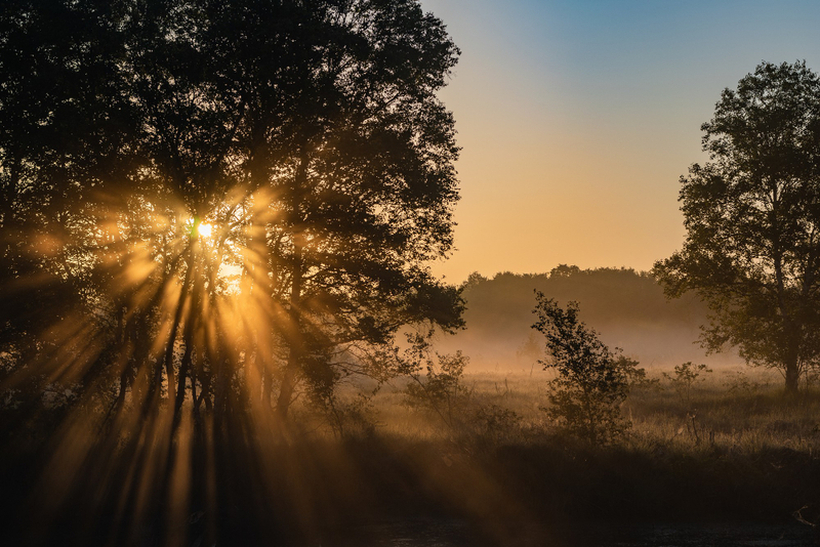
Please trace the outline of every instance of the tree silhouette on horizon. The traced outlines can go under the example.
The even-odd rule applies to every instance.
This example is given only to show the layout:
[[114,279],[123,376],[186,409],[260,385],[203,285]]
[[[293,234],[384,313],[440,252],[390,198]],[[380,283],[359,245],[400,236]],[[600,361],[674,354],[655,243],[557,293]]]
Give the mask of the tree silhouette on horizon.
[[796,394],[801,376],[819,362],[820,344],[817,334],[820,323],[820,237],[820,170],[820,77],[803,62],[777,64],[763,63],[738,82],[737,89],[724,89],[711,121],[703,124],[703,148],[711,158],[704,165],[694,164],[681,180],[680,200],[687,234],[682,250],[655,264],[654,272],[673,298],[692,290],[702,297],[711,310],[711,324],[704,328],[703,343],[714,352],[727,345],[737,346],[740,355],[752,364],[778,369],[784,374],[786,392]]

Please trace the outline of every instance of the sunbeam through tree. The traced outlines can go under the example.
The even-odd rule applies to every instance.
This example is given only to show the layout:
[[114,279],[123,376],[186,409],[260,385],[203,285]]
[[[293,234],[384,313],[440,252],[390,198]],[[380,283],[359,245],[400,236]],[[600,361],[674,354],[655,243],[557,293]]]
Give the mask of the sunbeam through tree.
[[[114,540],[164,503],[161,535],[172,545],[185,541],[179,526],[190,515],[192,499],[215,503],[214,475],[232,468],[229,460],[264,459],[238,447],[242,443],[287,442],[292,404],[301,396],[320,408],[340,411],[336,386],[354,375],[383,381],[399,372],[394,339],[401,326],[430,322],[448,331],[460,326],[461,301],[458,290],[437,280],[429,271],[429,262],[447,256],[452,246],[452,209],[459,196],[453,164],[458,154],[452,117],[436,96],[459,56],[442,23],[412,0],[366,1],[85,1],[8,2],[0,15],[0,182],[2,186],[2,386],[8,435],[20,435],[21,425],[46,438],[54,454],[41,486],[55,515],[73,496],[99,505]],[[44,392],[59,396],[43,407]]]

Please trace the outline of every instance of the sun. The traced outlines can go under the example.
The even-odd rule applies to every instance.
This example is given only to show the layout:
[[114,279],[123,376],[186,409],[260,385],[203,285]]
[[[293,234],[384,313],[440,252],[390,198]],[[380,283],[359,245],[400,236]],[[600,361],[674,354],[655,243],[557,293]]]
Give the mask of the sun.
[[204,223],[200,223],[196,229],[199,236],[207,238],[211,236],[214,227],[210,224]]

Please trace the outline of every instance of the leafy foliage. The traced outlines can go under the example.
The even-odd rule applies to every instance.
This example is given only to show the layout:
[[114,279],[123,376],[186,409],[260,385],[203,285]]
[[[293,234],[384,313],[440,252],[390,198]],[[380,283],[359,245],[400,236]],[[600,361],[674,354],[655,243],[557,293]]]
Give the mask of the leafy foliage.
[[622,357],[600,341],[596,332],[590,329],[578,319],[579,305],[571,301],[564,310],[556,301],[536,290],[536,306],[534,310],[538,321],[532,326],[546,337],[546,347],[552,359],[540,362],[545,369],[554,369],[558,375],[548,383],[550,388],[549,400],[552,406],[545,408],[549,416],[557,421],[564,429],[592,443],[610,441],[628,429],[631,424],[621,414],[621,405],[627,397],[631,378],[642,376],[636,370],[636,362]]
[[740,355],[753,364],[776,368],[784,373],[787,391],[796,392],[800,376],[820,359],[820,278],[817,274],[820,255],[820,184],[820,78],[802,62],[777,64],[763,63],[739,82],[736,90],[724,89],[712,120],[703,125],[703,147],[711,159],[704,165],[694,164],[681,180],[680,200],[688,236],[681,251],[655,265],[654,272],[670,297],[694,291],[706,301],[711,310],[710,325],[704,328],[703,343],[714,352],[728,344],[739,347]]
[[[452,245],[452,211],[459,195],[454,163],[458,156],[453,117],[437,97],[460,53],[439,21],[413,0],[296,1],[78,0],[34,3],[12,0],[0,12],[0,198],[1,255],[0,350],[16,357],[9,375],[28,367],[13,383],[33,394],[57,378],[68,388],[106,395],[119,410],[130,400],[142,415],[157,410],[166,398],[178,419],[187,400],[198,413],[242,411],[252,399],[274,407],[282,420],[298,396],[328,404],[338,383],[353,375],[385,376],[394,362],[371,358],[390,347],[402,324],[432,322],[449,331],[461,326],[459,290],[432,277],[429,262],[448,255]],[[207,225],[213,228],[210,238],[199,234]]]
[[464,383],[463,374],[469,359],[460,352],[446,355],[436,354],[434,359],[431,351],[429,336],[414,333],[407,336],[411,346],[405,351],[404,368],[411,381],[405,388],[406,403],[410,406],[432,412],[453,432],[463,424],[472,392]]

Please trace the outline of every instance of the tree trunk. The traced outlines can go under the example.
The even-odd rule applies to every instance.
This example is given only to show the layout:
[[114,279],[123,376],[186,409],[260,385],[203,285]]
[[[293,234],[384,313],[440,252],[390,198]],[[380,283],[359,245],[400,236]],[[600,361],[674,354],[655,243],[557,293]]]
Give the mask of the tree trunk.
[[294,370],[299,358],[289,358],[282,380],[279,394],[277,399],[276,412],[281,421],[286,421],[293,394],[295,387],[295,375]]
[[786,394],[792,396],[798,394],[799,378],[800,377],[796,354],[792,360],[791,356],[789,360],[785,365],[785,388]]
[[214,393],[213,407],[214,421],[214,427],[220,434],[224,434],[226,425],[225,421],[227,409],[227,402],[229,386],[229,379],[227,375],[228,368],[225,364],[220,355],[212,364],[213,371],[212,378]]
[[176,385],[173,360],[174,350],[178,329],[182,320],[182,316],[188,295],[187,293],[189,282],[192,276],[192,270],[194,262],[193,248],[193,244],[189,242],[187,264],[185,276],[183,281],[179,299],[175,310],[168,341],[163,360],[168,382],[168,400],[174,407],[175,403]]
[[[182,407],[185,399],[186,385],[186,378],[190,376],[192,385],[195,381],[195,376],[192,369],[192,361],[194,346],[194,333],[196,326],[197,315],[200,311],[201,307],[202,287],[202,280],[195,275],[193,279],[193,293],[191,296],[191,304],[188,311],[183,337],[185,348],[180,365],[178,387],[174,404],[174,431],[180,425]],[[191,262],[195,259],[192,255]]]
[[296,244],[294,271],[289,302],[290,312],[290,324],[288,328],[288,335],[289,353],[277,400],[276,411],[282,421],[286,420],[295,387],[296,373],[303,357],[303,343],[301,330],[300,309],[299,311],[302,283],[301,244]]
[[785,379],[785,390],[787,395],[792,396],[798,393],[800,374],[801,373],[799,364],[801,351],[801,339],[802,325],[796,323],[792,321],[788,321],[785,326],[786,338],[785,340],[786,348],[784,367]]
[[192,330],[189,326],[193,321],[193,314],[189,314],[188,323],[186,326],[184,338],[185,348],[181,361],[176,396],[173,400],[174,401],[173,408],[174,413],[173,416],[174,432],[181,423],[182,411],[182,407],[184,402],[186,389],[186,379],[190,373],[192,385],[195,381],[191,370],[192,364],[193,338],[190,331]]
[[[246,261],[244,275],[251,274],[247,293],[251,299],[267,303],[273,296],[272,278],[268,276],[270,253],[267,238],[267,227],[269,220],[267,211],[258,211],[253,215],[254,229],[251,230],[250,251],[262,258],[261,263]],[[273,351],[274,326],[270,317],[263,316],[252,333],[256,355],[251,363],[260,379],[260,399],[268,409],[272,403],[272,382],[271,363]],[[256,191],[269,183],[267,169],[270,163],[265,138],[267,125],[252,113],[248,117],[256,122],[251,124],[251,155],[249,163],[249,169],[251,184],[251,191]]]
[[300,225],[303,220],[300,213],[301,196],[307,183],[307,169],[309,161],[307,153],[303,151],[291,191],[294,200],[293,209],[294,232],[293,237],[293,260],[289,301],[289,310],[290,320],[287,329],[287,342],[290,349],[277,400],[276,411],[281,420],[286,420],[295,387],[296,375],[304,356],[304,342],[302,334],[301,305],[304,277],[303,251],[305,244],[304,227]]

